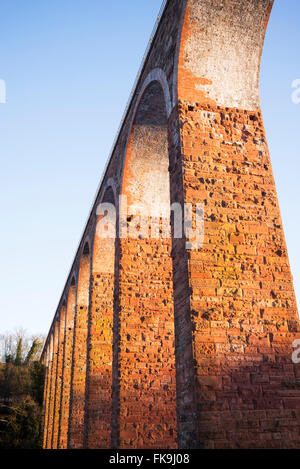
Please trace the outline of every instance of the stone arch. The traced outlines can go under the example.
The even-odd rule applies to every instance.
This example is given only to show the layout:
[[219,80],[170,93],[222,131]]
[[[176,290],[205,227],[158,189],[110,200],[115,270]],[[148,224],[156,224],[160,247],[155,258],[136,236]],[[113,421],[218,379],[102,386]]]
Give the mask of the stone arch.
[[49,408],[48,424],[47,445],[47,449],[52,449],[53,438],[54,428],[54,416],[56,393],[56,387],[57,365],[58,352],[59,340],[59,321],[55,317],[52,327],[53,346],[52,359],[51,380],[50,385]]
[[95,217],[94,237],[93,244],[92,272],[99,274],[113,274],[114,270],[114,254],[116,234],[116,218],[117,200],[115,190],[111,185],[107,185],[101,198],[101,202],[97,207]]
[[[147,203],[155,207],[164,192],[159,190],[152,201],[148,182],[165,169],[154,172],[163,147],[155,136],[165,134],[165,119],[157,125],[154,117],[162,116],[165,107],[172,158],[170,166],[170,201],[182,204],[204,203],[205,241],[202,247],[188,247],[184,237],[172,239],[172,272],[170,266],[170,241],[123,237],[116,244],[113,344],[112,428],[112,446],[124,448],[172,448],[176,446],[174,411],[173,325],[170,320],[174,304],[176,352],[176,380],[179,448],[200,448],[299,447],[298,434],[291,427],[296,428],[299,392],[296,388],[297,370],[291,363],[291,343],[299,334],[299,321],[284,237],[258,97],[259,58],[268,18],[273,0],[175,0],[168,2],[140,73],[104,175],[103,189],[108,174],[118,176],[124,159],[122,194],[129,195],[130,209]],[[141,75],[154,63],[160,63],[167,73],[169,83],[175,87],[172,94],[174,109],[170,114],[164,73],[156,69],[141,84]],[[51,402],[53,356],[54,320],[46,346],[52,343],[48,409]],[[96,289],[91,308],[99,302],[96,275],[92,285]],[[91,228],[95,214],[92,208],[85,233]],[[120,156],[129,131],[126,159]],[[103,274],[101,263],[95,262],[93,272]],[[125,216],[125,228],[133,225],[131,216]],[[144,173],[139,166],[141,157],[147,159]],[[96,413],[95,422],[104,422],[107,417]],[[77,270],[81,254],[82,243],[74,265]],[[51,436],[51,424],[49,419],[47,432]],[[261,423],[261,409],[266,409]],[[97,378],[97,362],[93,371]],[[288,421],[290,425],[277,425]]]
[[84,243],[83,248],[81,254],[78,279],[77,292],[77,305],[88,307],[89,303],[89,282],[91,267],[91,258],[90,254],[91,252],[89,239],[87,237]]
[[70,291],[71,287],[76,287],[77,281],[77,277],[75,272],[73,273],[72,273],[70,285],[68,295],[68,301],[69,299]]
[[44,389],[43,398],[42,419],[42,425],[43,443],[43,447],[45,447],[46,434],[47,424],[47,413],[48,391],[49,369],[49,360],[50,356],[49,343],[46,343],[42,355],[42,363],[44,364],[45,370]]
[[105,182],[104,186],[100,200],[101,202],[105,202],[108,198],[107,196],[107,192],[108,190],[112,191],[113,195],[113,199],[115,204],[117,204],[117,189],[115,181],[113,178],[110,178],[106,181]]
[[[149,73],[143,82],[141,87],[139,91],[139,96],[141,97],[150,84],[154,82],[158,82],[161,86],[164,95],[164,99],[167,117],[169,117],[172,111],[173,106],[170,94],[169,86],[167,78],[165,72],[160,68],[155,68]],[[141,102],[141,98],[137,100],[133,113],[134,118],[135,118],[137,110]]]
[[57,361],[55,393],[53,429],[52,444],[52,449],[58,449],[59,427],[59,422],[61,410],[62,384],[63,359],[64,357],[65,336],[66,322],[66,301],[63,296],[62,305],[59,311],[59,316],[57,320],[59,327],[58,338]]
[[[158,72],[152,72],[142,86],[136,106],[126,151],[123,171],[121,195],[121,222],[122,228],[118,245],[116,289],[118,296],[114,329],[114,378],[113,395],[114,407],[119,409],[119,415],[114,414],[112,442],[113,447],[128,448],[136,445],[140,448],[176,448],[177,442],[176,403],[173,294],[170,225],[170,190],[168,132],[168,120],[170,108],[169,94],[159,79],[154,79]],[[144,417],[136,418],[139,414]]]
[[[164,105],[166,112],[167,118],[169,118],[172,111],[173,107],[168,81],[165,72],[159,68],[155,68],[149,73],[142,83],[138,93],[138,97],[133,107],[132,116],[129,122],[129,128],[127,140],[125,148],[125,156],[128,150],[128,146],[130,143],[130,137],[132,133],[132,129],[137,113],[140,104],[143,96],[148,86],[156,82],[160,84],[164,97]],[[122,166],[121,183],[121,187],[124,179],[124,166],[127,158],[124,158]]]
[[[134,118],[129,135],[126,151],[126,155],[123,169],[121,195],[127,197],[127,203],[128,215],[131,216],[141,207],[155,217],[160,215],[160,210],[163,204],[170,206],[170,197],[169,176],[168,172],[169,164],[168,139],[168,116],[166,111],[168,108],[165,104],[165,94],[163,88],[158,80],[153,80],[149,82],[150,78],[146,78],[147,87],[142,86],[143,92],[140,93],[140,99],[136,105]],[[121,213],[125,207],[121,203]]]
[[76,299],[76,274],[72,273],[66,297],[66,307],[65,330],[65,335],[63,356],[62,379],[61,404],[61,408],[59,425],[58,444],[59,449],[67,449],[67,442],[69,422],[70,392],[72,361],[73,348],[74,330]]
[[117,200],[115,184],[113,180],[109,180],[105,186],[98,206],[96,210],[93,241],[91,285],[91,301],[89,315],[89,336],[87,382],[86,419],[86,446],[91,449],[102,448],[109,448],[111,440],[111,425],[112,403],[111,395],[112,381],[113,316],[114,308],[115,255],[116,233],[116,210]]
[[[263,41],[273,0],[232,0],[220,1],[188,0],[183,24],[178,62],[178,86],[181,162],[183,169],[181,176],[185,190],[183,199],[185,203],[204,203],[205,242],[202,250],[192,249],[186,255],[189,261],[181,264],[181,274],[185,266],[187,282],[180,294],[186,305],[180,312],[182,326],[177,335],[177,348],[182,372],[178,373],[178,383],[189,383],[189,401],[186,400],[186,388],[178,401],[178,412],[186,418],[179,420],[180,447],[229,448],[269,447],[269,441],[261,442],[263,428],[258,426],[245,436],[238,431],[243,426],[251,429],[251,418],[265,406],[265,397],[270,393],[266,422],[271,434],[276,431],[276,415],[283,415],[284,392],[274,382],[271,386],[275,360],[278,376],[283,372],[280,364],[290,362],[290,340],[280,333],[281,349],[276,349],[276,332],[270,342],[266,341],[263,351],[258,347],[260,358],[253,354],[253,344],[261,344],[271,331],[271,325],[260,331],[258,324],[275,324],[279,314],[291,318],[297,329],[295,319],[296,305],[290,273],[285,278],[289,291],[289,302],[280,302],[279,282],[271,272],[278,269],[277,263],[266,256],[274,249],[274,230],[278,249],[280,243],[280,265],[289,265],[280,221],[275,230],[269,224],[270,217],[280,217],[259,102],[259,70]],[[250,210],[249,193],[252,182],[258,173],[260,178],[269,178],[274,197],[271,210],[259,189],[255,196],[255,210]],[[230,328],[237,322],[247,321],[247,329],[242,328],[234,338]],[[224,420],[224,409],[228,409],[228,417],[232,423],[229,430]],[[256,255],[257,266],[254,272],[249,266]],[[267,281],[262,274],[265,270],[271,274]],[[287,436],[282,430],[280,446]],[[244,170],[242,160],[251,162]],[[254,290],[259,276],[259,291]],[[188,343],[186,330],[193,343]],[[230,218],[230,226],[227,230],[226,223]],[[259,393],[255,385],[260,382]],[[232,204],[232,200],[238,200],[237,204]],[[230,290],[223,289],[230,284]],[[285,310],[278,308],[279,303]],[[235,272],[231,278],[229,272]]]
[[91,260],[89,239],[88,236],[82,246],[79,268],[76,295],[76,301],[73,350],[71,386],[70,414],[69,421],[68,448],[77,449],[83,448],[84,440],[84,424],[85,404],[86,382],[87,356],[88,322],[88,316],[90,289]]
[[46,382],[45,380],[46,388],[45,407],[44,428],[43,447],[48,449],[48,441],[50,429],[49,424],[50,401],[51,391],[52,370],[53,364],[53,336],[50,331],[48,336],[47,355]]

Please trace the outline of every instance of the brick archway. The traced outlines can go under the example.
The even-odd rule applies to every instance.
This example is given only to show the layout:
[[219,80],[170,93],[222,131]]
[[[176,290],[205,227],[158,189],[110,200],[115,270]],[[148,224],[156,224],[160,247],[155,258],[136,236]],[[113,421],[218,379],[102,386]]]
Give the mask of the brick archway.
[[[118,416],[118,440],[113,443],[122,448],[138,447],[143,448],[175,448],[177,443],[175,360],[174,341],[174,321],[171,246],[170,236],[164,239],[159,231],[163,225],[170,227],[170,203],[168,125],[168,117],[164,91],[159,81],[148,81],[137,105],[126,151],[121,193],[122,197],[120,211],[123,218],[121,227],[129,232],[119,240],[117,289],[119,299],[117,325],[114,330],[118,335],[118,353],[115,357],[115,373],[119,372],[118,393],[118,401],[120,412]],[[148,237],[151,226],[155,233],[156,238]]]
[[85,404],[86,390],[87,347],[88,331],[88,314],[90,294],[90,283],[91,259],[89,242],[87,240],[83,246],[80,263],[79,270],[76,297],[76,305],[74,327],[72,370],[70,400],[70,411],[68,441],[68,447],[72,449],[79,449],[83,447],[84,431]]
[[68,291],[66,306],[65,340],[64,352],[63,357],[62,379],[61,406],[59,426],[58,449],[67,449],[69,422],[70,399],[71,387],[71,379],[72,363],[73,351],[74,329],[76,302],[76,279],[74,275],[72,275]]
[[58,448],[59,442],[60,426],[61,404],[62,395],[63,367],[63,362],[65,342],[66,318],[66,301],[64,300],[60,313],[59,320],[59,332],[57,354],[57,365],[56,374],[55,389],[54,416],[53,426],[52,445],[53,448]]
[[[87,238],[94,239],[96,209],[111,180],[115,181],[113,192],[118,215],[117,194],[128,197],[121,200],[121,236],[113,247],[95,242],[89,251],[93,259],[89,313],[89,344],[91,348],[87,363],[76,361],[77,345],[86,347],[86,328],[83,335],[76,333],[77,319],[87,318],[87,309],[76,315],[74,351],[75,363],[83,372],[81,382],[73,380],[86,403],[73,416],[78,431],[76,446],[84,445],[84,429],[87,433],[87,446],[108,448],[111,431],[111,446],[121,448],[185,448],[299,448],[299,390],[296,379],[300,373],[292,362],[292,343],[299,335],[299,322],[288,257],[259,101],[258,82],[262,46],[273,0],[167,0],[147,52],[119,130],[70,273],[81,271],[83,247]],[[154,214],[154,229],[170,224],[170,204],[190,204],[197,214],[196,203],[204,206],[204,241],[201,246],[187,243],[184,238],[164,239],[159,229],[157,238],[146,238],[138,229]],[[53,422],[53,376],[56,372],[57,328],[61,299],[42,356],[48,364],[45,400],[46,446],[50,447]],[[112,394],[110,403],[108,388],[110,381]],[[70,275],[64,291],[69,289]],[[82,283],[79,274],[78,293]],[[86,378],[88,395],[84,394]],[[113,338],[111,331],[113,313]]]
[[[113,208],[115,214],[117,204],[115,183],[111,179],[107,184],[100,201],[101,205],[96,209],[92,257],[91,292],[89,316],[88,349],[87,387],[86,400],[86,437],[85,446],[89,448],[109,448],[111,443],[112,391],[113,332],[115,263],[115,249],[116,237],[105,232],[104,228],[112,229],[116,233],[116,218],[106,221],[105,216],[106,208]],[[102,228],[102,224],[111,224]]]

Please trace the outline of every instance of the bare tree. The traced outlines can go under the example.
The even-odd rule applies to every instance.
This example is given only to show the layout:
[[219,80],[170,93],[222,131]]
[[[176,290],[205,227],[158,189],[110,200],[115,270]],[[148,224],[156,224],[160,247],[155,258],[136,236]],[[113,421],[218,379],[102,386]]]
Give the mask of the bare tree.
[[17,365],[27,362],[31,361],[35,361],[39,359],[45,339],[43,335],[28,335],[25,329],[19,328],[12,332],[7,332],[0,335],[0,362],[13,362]]

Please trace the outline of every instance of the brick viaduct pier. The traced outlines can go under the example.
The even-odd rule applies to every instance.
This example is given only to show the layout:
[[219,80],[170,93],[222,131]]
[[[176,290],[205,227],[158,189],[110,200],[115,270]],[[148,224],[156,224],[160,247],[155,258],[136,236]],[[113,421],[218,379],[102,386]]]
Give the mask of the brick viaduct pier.
[[[46,367],[43,415],[45,448],[299,448],[300,389],[297,385],[300,376],[300,366],[292,363],[292,342],[300,336],[300,330],[293,284],[259,100],[259,71],[265,33],[273,0],[168,0],[164,4],[126,111],[45,344],[42,359]],[[188,235],[176,237],[170,206],[175,204],[204,205],[204,239],[200,247],[187,242]],[[124,199],[119,195],[127,196],[126,228],[130,230],[136,208],[150,205],[156,229],[163,223],[172,228],[170,237],[163,237],[160,229],[156,237],[120,236]],[[97,228],[107,214],[98,214],[97,206],[110,203],[116,207],[115,238],[100,236]]]

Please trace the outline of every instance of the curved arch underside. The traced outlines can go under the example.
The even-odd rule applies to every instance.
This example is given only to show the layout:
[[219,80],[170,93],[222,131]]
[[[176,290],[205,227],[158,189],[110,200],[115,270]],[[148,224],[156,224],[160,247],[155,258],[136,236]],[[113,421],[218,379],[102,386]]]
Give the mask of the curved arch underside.
[[140,213],[142,217],[148,216],[157,217],[165,217],[169,216],[170,208],[170,194],[169,173],[168,126],[164,96],[160,83],[157,81],[153,81],[144,92],[139,104],[132,128],[127,149],[122,185],[122,194],[127,197],[127,207],[129,217]]

